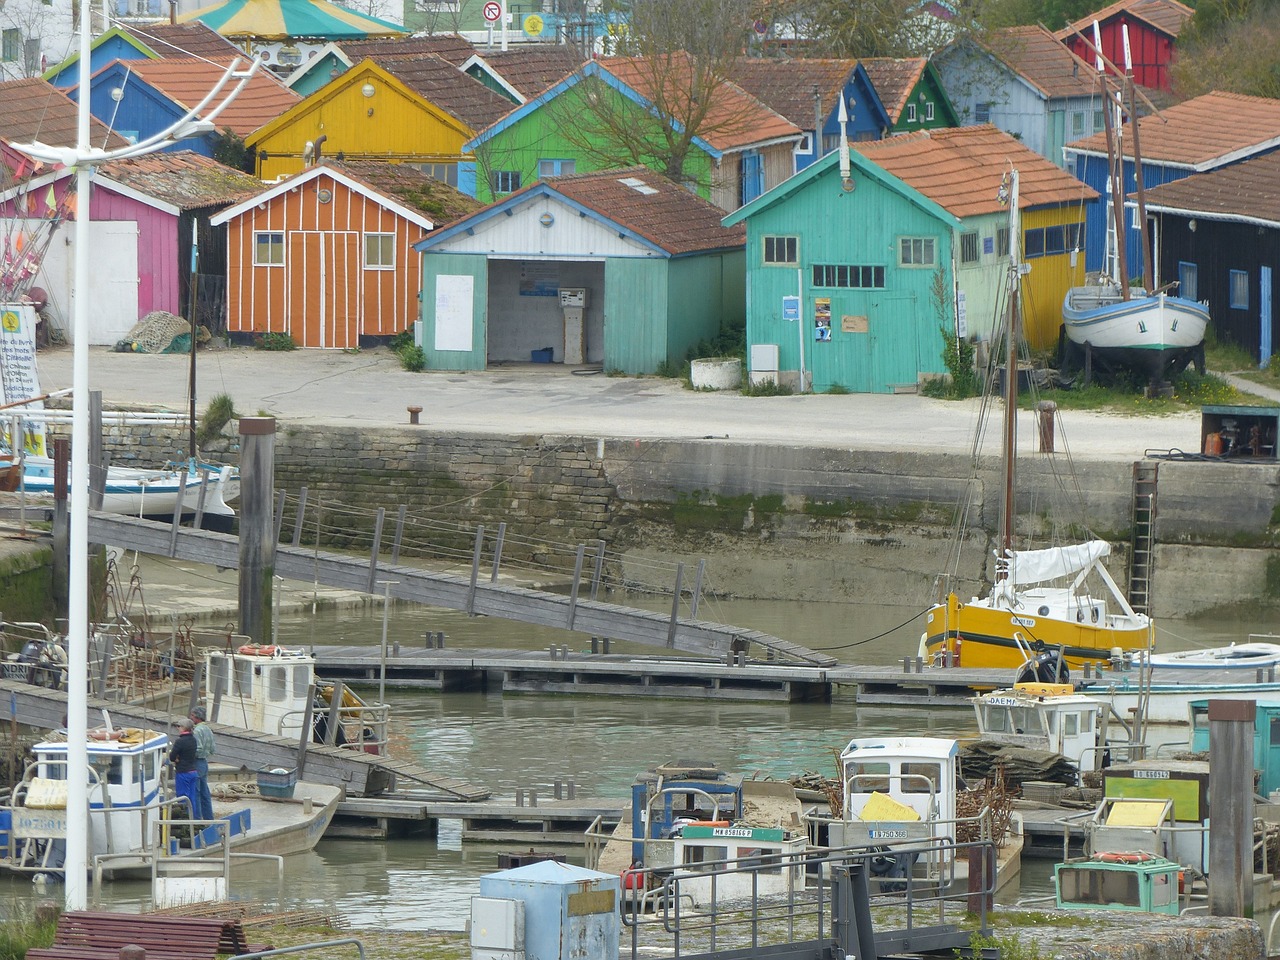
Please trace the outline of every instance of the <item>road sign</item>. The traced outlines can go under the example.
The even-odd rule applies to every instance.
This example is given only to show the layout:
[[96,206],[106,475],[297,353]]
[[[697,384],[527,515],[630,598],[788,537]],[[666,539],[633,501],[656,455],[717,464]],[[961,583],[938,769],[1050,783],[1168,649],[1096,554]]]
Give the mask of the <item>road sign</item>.
[[491,23],[498,21],[502,16],[502,4],[494,0],[490,0],[483,5],[483,15],[485,20]]

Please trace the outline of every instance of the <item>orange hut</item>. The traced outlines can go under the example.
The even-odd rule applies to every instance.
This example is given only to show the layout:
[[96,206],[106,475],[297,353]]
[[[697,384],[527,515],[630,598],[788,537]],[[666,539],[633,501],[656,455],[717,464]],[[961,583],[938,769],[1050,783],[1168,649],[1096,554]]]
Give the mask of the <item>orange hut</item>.
[[412,248],[438,223],[477,209],[476,201],[406,165],[327,161],[312,167],[217,215],[211,222],[227,224],[228,256],[227,331],[242,339],[270,332],[289,334],[298,346],[343,349],[358,347],[365,338],[389,337],[410,328],[417,316],[421,260]]

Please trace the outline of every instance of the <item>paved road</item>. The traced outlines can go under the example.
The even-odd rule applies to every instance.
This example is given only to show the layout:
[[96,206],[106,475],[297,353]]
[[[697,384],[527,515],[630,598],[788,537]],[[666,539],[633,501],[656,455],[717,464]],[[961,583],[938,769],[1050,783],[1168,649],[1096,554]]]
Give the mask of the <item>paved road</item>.
[[[734,394],[693,392],[665,379],[578,375],[559,365],[518,365],[476,373],[406,372],[384,347],[352,354],[313,350],[277,353],[241,348],[202,351],[198,358],[198,405],[219,393],[229,393],[241,414],[269,413],[284,421],[362,425],[405,424],[409,405],[422,406],[421,422],[426,428],[467,434],[564,435],[610,438],[725,438],[731,441],[878,450],[946,450],[963,454],[971,448],[979,402],[945,402],[912,395],[855,394],[754,398]],[[1156,417],[1123,417],[1067,410],[1059,427],[1058,447],[1083,460],[1137,459],[1147,450],[1199,450],[1199,414],[1194,411]],[[181,355],[116,354],[106,348],[91,348],[90,389],[101,389],[108,404],[154,404],[180,411],[186,410],[188,359]],[[51,390],[72,385],[72,350],[68,346],[43,350],[38,359],[42,389]],[[1030,451],[1035,436],[1033,414],[1025,412],[1020,419],[1021,445]]]

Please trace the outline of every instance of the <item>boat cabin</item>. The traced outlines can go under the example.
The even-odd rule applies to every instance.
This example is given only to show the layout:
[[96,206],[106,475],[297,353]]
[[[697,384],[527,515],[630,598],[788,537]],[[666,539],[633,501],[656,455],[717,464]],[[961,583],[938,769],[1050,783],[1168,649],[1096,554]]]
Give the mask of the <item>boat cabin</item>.
[[632,787],[632,856],[634,864],[650,868],[676,865],[674,838],[688,825],[731,826],[743,816],[742,795],[743,777],[720,770],[714,764],[675,760],[638,776]]
[[1105,852],[1083,860],[1072,860],[1057,864],[1055,868],[1055,890],[1056,908],[1062,910],[1094,910],[1098,909],[1178,915],[1180,911],[1179,892],[1179,876],[1181,865],[1165,858],[1144,853],[1128,852],[1117,853]]
[[913,737],[853,739],[840,756],[843,787],[843,807],[845,820],[861,818],[878,796],[885,796],[911,809],[920,821],[954,820],[959,779],[959,753],[957,741],[952,739]]
[[[1280,702],[1257,702],[1254,731],[1254,767],[1258,774],[1257,793],[1268,797],[1280,790]],[[1191,748],[1193,752],[1208,752],[1209,746],[1208,699],[1192,701],[1189,708],[1192,733]]]
[[1063,756],[1079,769],[1097,769],[1102,763],[1102,750],[1099,746],[1101,720],[1107,708],[1104,702],[1076,692],[1071,684],[1019,683],[1008,689],[998,690],[972,698],[980,736],[998,739],[1006,743],[1049,751]]
[[1118,814],[1111,807],[1124,801],[1149,803],[1151,811],[1168,803],[1168,817],[1151,813],[1144,820],[1136,803],[1121,815],[1120,825],[1138,830],[1142,836],[1156,834],[1159,845],[1134,846],[1136,839],[1128,845],[1121,845],[1119,840],[1103,837],[1090,849],[1141,849],[1175,859],[1187,866],[1203,871],[1207,862],[1206,841],[1210,810],[1208,761],[1145,760],[1113,765],[1105,771],[1102,802],[1094,821],[1107,824]]
[[[170,742],[167,735],[147,729],[105,729],[89,730],[88,754],[89,774],[88,795],[90,812],[89,855],[132,853],[154,848],[159,839],[155,828],[161,818],[161,777]],[[65,737],[52,737],[32,746],[34,759],[20,783],[15,787],[11,804],[0,812],[8,815],[7,864],[10,869],[32,871],[60,869],[64,855],[67,820],[68,745]]]
[[756,896],[789,895],[805,889],[805,864],[801,856],[809,844],[806,835],[790,835],[781,828],[687,824],[674,842],[678,895],[691,897],[695,906],[709,905],[721,901],[743,900]]

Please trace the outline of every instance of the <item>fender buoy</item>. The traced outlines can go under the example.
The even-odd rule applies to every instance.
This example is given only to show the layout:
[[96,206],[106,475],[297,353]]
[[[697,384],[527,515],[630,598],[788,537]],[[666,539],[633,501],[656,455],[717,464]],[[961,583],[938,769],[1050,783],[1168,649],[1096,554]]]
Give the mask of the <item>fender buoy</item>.
[[97,741],[116,741],[121,739],[124,733],[123,729],[116,729],[96,728],[88,731],[88,735],[89,739]]
[[274,645],[261,646],[259,645],[244,645],[239,647],[237,652],[244,655],[267,656],[274,656],[280,648]]
[[622,872],[623,888],[629,890],[643,890],[645,887],[645,872],[643,868],[630,868]]
[[1124,852],[1100,852],[1093,855],[1092,859],[1100,862],[1111,863],[1136,864],[1146,862],[1156,858],[1153,854],[1142,851],[1126,851]]
[[683,825],[686,827],[692,826],[695,827],[727,827],[731,826],[731,821],[727,820],[716,820],[712,821],[691,821]]

